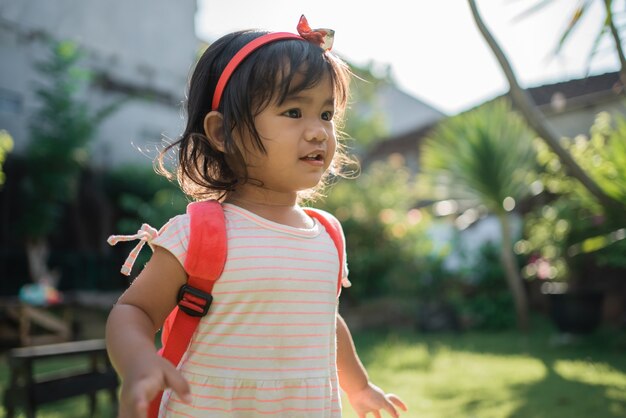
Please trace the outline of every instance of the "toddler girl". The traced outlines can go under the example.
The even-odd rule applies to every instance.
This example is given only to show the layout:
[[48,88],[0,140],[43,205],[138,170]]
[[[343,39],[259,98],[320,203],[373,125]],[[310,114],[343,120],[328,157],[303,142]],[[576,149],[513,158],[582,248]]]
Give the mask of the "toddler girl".
[[337,142],[335,125],[346,105],[350,72],[345,64],[329,51],[333,33],[329,30],[311,30],[302,17],[298,34],[245,31],[228,34],[211,45],[199,60],[190,81],[187,102],[187,126],[180,139],[165,150],[160,159],[160,169],[164,171],[163,155],[175,146],[178,150],[176,176],[184,192],[195,200],[218,199],[224,211],[227,241],[227,259],[222,273],[212,289],[213,300],[208,315],[203,317],[179,365],[173,365],[156,353],[153,336],[176,304],[179,289],[188,281],[185,266],[190,233],[190,215],[180,215],[170,220],[159,232],[144,226],[142,236],[155,251],[150,261],[111,311],[107,324],[107,345],[111,359],[122,380],[119,418],[146,417],[149,402],[165,388],[159,407],[159,417],[341,417],[340,386],[358,415],[380,417],[382,409],[395,418],[406,407],[401,400],[370,383],[354,349],[349,330],[337,311],[337,278],[341,269],[347,285],[347,264],[339,265],[336,248],[324,227],[305,213],[299,201],[315,192],[329,174],[339,174],[344,157]]

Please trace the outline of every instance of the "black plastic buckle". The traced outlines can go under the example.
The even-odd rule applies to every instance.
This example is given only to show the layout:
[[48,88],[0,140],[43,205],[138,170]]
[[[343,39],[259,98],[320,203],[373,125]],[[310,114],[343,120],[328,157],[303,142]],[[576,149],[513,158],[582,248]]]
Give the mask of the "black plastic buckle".
[[178,306],[180,310],[193,317],[201,317],[207,314],[213,299],[212,295],[204,292],[198,289],[185,284],[180,289],[178,295]]

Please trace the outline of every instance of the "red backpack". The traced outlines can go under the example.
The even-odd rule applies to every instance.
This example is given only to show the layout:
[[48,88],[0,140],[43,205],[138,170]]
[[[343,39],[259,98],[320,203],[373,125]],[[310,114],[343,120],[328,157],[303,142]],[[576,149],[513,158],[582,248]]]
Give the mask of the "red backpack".
[[[200,319],[207,314],[212,300],[211,291],[216,280],[221,276],[227,256],[227,241],[224,214],[221,204],[213,199],[189,204],[186,211],[190,217],[190,236],[184,268],[188,275],[188,282],[181,287],[178,296],[178,304],[167,317],[162,328],[162,349],[158,352],[173,364],[178,365],[189,344]],[[339,294],[343,273],[344,244],[341,226],[335,218],[315,209],[305,208],[305,212],[323,225],[337,248],[340,267],[337,284],[337,291]],[[148,412],[148,418],[157,418],[163,392],[160,392],[151,402]],[[211,257],[200,256],[210,249]]]

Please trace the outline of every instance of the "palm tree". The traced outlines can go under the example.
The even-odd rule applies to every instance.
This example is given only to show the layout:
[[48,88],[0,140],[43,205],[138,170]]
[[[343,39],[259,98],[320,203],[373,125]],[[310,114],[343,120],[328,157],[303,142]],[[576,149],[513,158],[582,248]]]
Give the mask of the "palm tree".
[[[555,50],[555,55],[559,53],[565,44],[571,39],[570,37],[583,20],[593,3],[601,2],[605,12],[605,18],[594,40],[593,45],[588,59],[589,65],[594,57],[598,52],[600,44],[603,38],[610,36],[613,42],[620,64],[620,77],[622,84],[626,86],[626,59],[621,42],[620,30],[616,23],[616,18],[619,20],[624,17],[624,10],[616,10],[613,6],[613,0],[579,0],[568,19],[568,23],[565,29],[561,35]],[[535,4],[518,16],[518,19],[524,18],[537,12],[554,2],[554,0],[535,0]]]
[[513,250],[512,234],[508,211],[504,208],[503,203],[511,199],[518,200],[524,197],[528,190],[527,175],[532,169],[535,160],[531,140],[531,132],[520,117],[512,112],[507,101],[501,100],[487,104],[479,108],[444,121],[425,142],[421,154],[422,181],[429,183],[427,188],[434,190],[443,190],[444,194],[434,197],[438,200],[462,200],[476,206],[483,205],[498,218],[501,229],[502,240],[501,247],[501,259],[506,275],[507,282],[514,299],[519,329],[528,330],[528,312],[527,299]]

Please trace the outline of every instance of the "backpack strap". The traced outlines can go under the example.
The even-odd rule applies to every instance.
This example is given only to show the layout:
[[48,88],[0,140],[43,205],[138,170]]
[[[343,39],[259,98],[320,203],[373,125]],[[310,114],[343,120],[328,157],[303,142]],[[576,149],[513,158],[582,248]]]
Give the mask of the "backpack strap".
[[[189,203],[186,211],[190,217],[190,235],[186,259],[184,267],[188,275],[187,283],[181,287],[178,297],[178,305],[167,318],[162,329],[162,339],[163,347],[160,354],[177,367],[189,344],[201,318],[207,314],[212,300],[211,292],[215,282],[222,274],[227,254],[227,242],[225,220],[221,204],[214,200]],[[160,392],[152,401],[148,410],[148,418],[157,418],[163,392]]]
[[340,294],[344,270],[344,239],[341,225],[337,219],[326,212],[318,209],[310,208],[304,208],[306,213],[320,222],[324,227],[331,238],[337,250],[339,259],[339,271],[337,283],[337,294]]

